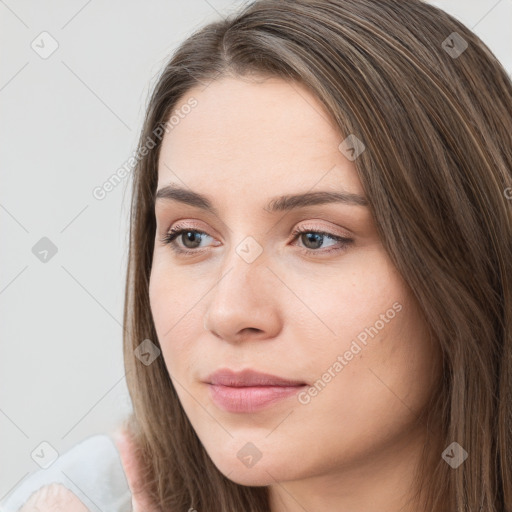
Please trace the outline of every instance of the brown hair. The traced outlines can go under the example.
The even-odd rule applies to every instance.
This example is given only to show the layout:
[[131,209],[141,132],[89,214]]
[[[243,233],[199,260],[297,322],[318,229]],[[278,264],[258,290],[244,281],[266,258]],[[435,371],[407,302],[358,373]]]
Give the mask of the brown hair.
[[148,291],[155,234],[154,204],[161,139],[155,135],[190,89],[224,77],[273,76],[306,85],[323,103],[344,135],[355,134],[367,149],[354,161],[382,242],[398,271],[413,291],[443,356],[443,375],[424,420],[441,439],[441,451],[456,440],[470,456],[454,470],[441,457],[441,453],[425,445],[425,456],[434,462],[418,474],[418,487],[428,512],[512,512],[512,204],[505,191],[512,187],[512,84],[504,69],[486,45],[471,31],[444,11],[417,0],[263,0],[254,2],[224,20],[208,24],[187,38],[177,49],[156,84],[149,103],[139,143],[139,150],[151,139],[156,144],[134,169],[129,253],[124,314],[124,363],[134,411],[126,423],[137,441],[146,476],[144,483],[162,510],[181,511],[194,507],[200,512],[269,512],[268,488],[237,485],[221,474],[205,451],[182,407],[161,356],[146,367],[133,353],[145,338],[159,345],[151,314]]

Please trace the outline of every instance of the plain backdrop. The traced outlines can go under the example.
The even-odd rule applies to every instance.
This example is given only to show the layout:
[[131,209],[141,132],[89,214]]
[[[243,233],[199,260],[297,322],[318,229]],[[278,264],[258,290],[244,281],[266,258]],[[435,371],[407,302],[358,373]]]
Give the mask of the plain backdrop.
[[[244,3],[225,0],[110,0],[35,1],[21,0],[0,0],[0,160],[1,164],[0,213],[1,240],[0,263],[0,501],[30,473],[39,469],[31,454],[46,441],[60,454],[91,434],[110,432],[130,410],[122,359],[122,319],[130,192],[129,177],[101,200],[94,198],[93,189],[102,185],[134,152],[149,91],[174,48],[197,28],[240,7]],[[512,44],[510,32],[512,0],[439,0],[432,3],[454,15],[484,40],[510,73],[512,69]]]

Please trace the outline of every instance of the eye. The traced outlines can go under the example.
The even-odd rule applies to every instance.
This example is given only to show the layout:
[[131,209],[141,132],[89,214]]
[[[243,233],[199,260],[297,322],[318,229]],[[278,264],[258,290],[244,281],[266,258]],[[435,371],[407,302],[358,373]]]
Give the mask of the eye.
[[[293,241],[294,241],[300,238],[304,243],[305,247],[304,251],[309,254],[316,253],[329,253],[335,251],[345,250],[353,241],[353,239],[348,238],[336,235],[325,231],[302,227],[293,231],[292,235],[294,235]],[[329,239],[338,243],[338,247],[325,250],[318,250],[320,246],[324,243],[325,239]]]
[[[327,253],[344,250],[353,242],[353,239],[339,236],[325,231],[302,227],[293,231],[293,242],[300,238],[304,243],[303,251],[309,254],[320,253]],[[213,238],[205,232],[181,225],[177,225],[170,229],[160,240],[163,244],[170,245],[173,251],[179,254],[197,254],[204,251],[199,249],[203,237]],[[338,247],[325,250],[320,250],[326,239],[329,239],[337,243]],[[182,246],[178,244],[181,240]]]
[[[166,245],[170,245],[173,250],[177,253],[183,254],[187,254],[202,252],[197,250],[201,241],[201,236],[205,236],[211,238],[208,234],[202,231],[185,227],[181,225],[177,225],[172,228],[159,240]],[[184,248],[180,247],[176,240],[179,236]]]

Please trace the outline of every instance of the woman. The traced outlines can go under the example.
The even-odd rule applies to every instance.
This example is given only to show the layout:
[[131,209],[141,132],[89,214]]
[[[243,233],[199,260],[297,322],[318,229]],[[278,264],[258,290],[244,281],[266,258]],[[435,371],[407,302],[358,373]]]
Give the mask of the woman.
[[130,484],[135,510],[259,511],[338,510],[392,512],[512,511],[512,155],[512,85],[504,69],[478,37],[445,12],[416,0],[260,0],[226,20],[209,24],[181,44],[159,79],[149,104],[139,144],[140,160],[134,172],[125,325],[124,356],[134,413],[115,437]]
[[[134,413],[129,430],[140,450],[139,462],[147,495],[163,510],[317,510],[321,507],[340,510],[512,511],[511,440],[511,317],[512,205],[505,192],[512,183],[512,85],[500,63],[473,33],[442,11],[418,1],[328,1],[257,1],[231,19],[209,25],[185,40],[166,67],[151,98],[139,146],[156,143],[135,171],[126,321],[125,360]],[[238,372],[249,368],[293,381],[299,386],[281,386],[282,399],[268,402],[277,387],[244,391],[234,387],[258,383],[220,374],[217,382],[209,374],[226,368]],[[273,197],[318,191],[353,194],[351,202],[320,204],[312,196],[303,209],[290,209]],[[162,353],[148,366],[132,354],[146,338]]]

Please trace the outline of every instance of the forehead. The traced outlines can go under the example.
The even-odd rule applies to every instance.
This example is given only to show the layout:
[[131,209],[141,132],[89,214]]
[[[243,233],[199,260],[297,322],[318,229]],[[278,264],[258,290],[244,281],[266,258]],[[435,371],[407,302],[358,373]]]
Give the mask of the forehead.
[[187,111],[165,136],[161,147],[159,163],[159,187],[177,179],[194,188],[204,185],[223,187],[228,184],[234,191],[238,186],[257,190],[267,188],[283,190],[291,183],[311,189],[321,179],[321,185],[336,188],[338,184],[355,193],[363,194],[353,162],[349,161],[338,148],[344,137],[332,121],[322,103],[303,84],[288,82],[278,78],[254,79],[225,78],[188,91],[176,106],[175,111],[194,97],[198,105]]

